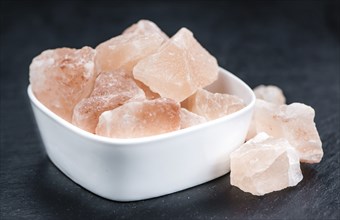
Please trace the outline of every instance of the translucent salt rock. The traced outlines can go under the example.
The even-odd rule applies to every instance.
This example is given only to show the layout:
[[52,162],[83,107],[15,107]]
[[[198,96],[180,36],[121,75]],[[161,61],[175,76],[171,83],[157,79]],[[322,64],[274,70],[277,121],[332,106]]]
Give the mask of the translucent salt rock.
[[107,137],[116,138],[133,138],[149,136],[170,132],[180,129],[180,105],[176,102],[170,99],[164,98],[159,98],[159,99],[134,102],[129,102],[113,110],[102,113],[99,120],[96,130],[96,134]]
[[198,89],[210,84],[217,79],[218,71],[218,67],[216,59],[203,48],[196,40],[188,29],[182,28],[155,53],[139,61],[133,70],[134,78],[142,82],[149,87],[153,91],[157,93],[162,97],[167,97],[179,102],[182,101],[197,91]]
[[116,73],[101,73],[96,80],[95,84],[94,89],[89,98],[86,98],[81,101],[75,106],[72,121],[73,124],[82,129],[89,132],[94,133],[99,120],[99,116],[105,111],[111,110],[116,108],[120,106],[129,101],[144,100],[145,98],[144,92],[137,86],[133,79],[121,74],[114,72]]
[[134,66],[139,60],[155,52],[161,45],[165,40],[159,33],[155,32],[153,33],[142,34],[136,33],[128,33],[114,37],[109,40],[102,43],[96,47],[97,53],[95,60],[96,68],[97,72],[110,72],[115,71],[121,69],[126,72],[131,73]]
[[93,88],[93,86],[96,76],[94,69],[94,64],[95,50],[89,47],[84,47],[80,49],[61,48],[50,50],[46,50],[36,57],[33,60],[30,66],[30,82],[34,93],[38,100],[55,113],[64,119],[70,122],[72,117],[73,108],[82,99],[89,96]]
[[[260,85],[253,89],[257,99],[260,99],[268,102],[271,103],[279,105],[287,103],[286,102],[285,97],[282,90],[279,88],[275,86],[271,85],[266,86],[264,85]],[[246,140],[248,140],[255,136],[256,134],[256,129],[254,116],[253,116],[247,135]]]
[[254,195],[263,195],[275,191],[281,190],[288,187],[297,185],[303,178],[300,166],[298,152],[290,144],[286,139],[280,138],[274,138],[269,136],[265,133],[261,133],[230,154],[230,162],[231,168],[230,177],[231,185],[236,186],[245,192],[249,192]]
[[212,93],[204,89],[198,89],[196,93],[183,102],[183,106],[192,112],[204,117],[208,120],[211,120],[219,118],[237,111],[245,107],[243,100],[238,97],[233,95],[216,93]]
[[181,108],[180,114],[181,124],[180,126],[181,128],[182,129],[196,125],[206,122],[206,119],[203,117],[189,111],[184,108]]
[[256,98],[264,100],[271,103],[278,104],[285,104],[286,102],[286,100],[282,90],[278,87],[271,85],[266,86],[264,85],[260,85],[253,89],[256,96]]
[[322,144],[314,122],[314,118],[315,114],[314,109],[309,106],[299,103],[295,103],[288,105],[275,105],[262,100],[257,100],[255,105],[254,122],[255,120],[256,133],[264,132],[276,138],[286,138],[292,146],[298,151],[301,162],[312,163],[316,163],[320,162],[323,156]]
[[142,19],[128,28],[122,33],[125,34],[130,34],[130,33],[142,35],[153,33],[158,33],[164,40],[168,40],[169,38],[154,22],[147,20]]

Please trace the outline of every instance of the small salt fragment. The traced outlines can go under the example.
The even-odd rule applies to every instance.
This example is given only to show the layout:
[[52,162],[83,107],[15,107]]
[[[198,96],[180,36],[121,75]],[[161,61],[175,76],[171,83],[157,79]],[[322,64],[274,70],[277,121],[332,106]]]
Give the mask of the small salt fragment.
[[168,40],[169,38],[154,22],[147,20],[142,19],[125,30],[124,30],[123,34],[130,34],[130,33],[142,35],[149,34],[158,33],[164,40]]
[[237,111],[245,107],[243,100],[236,96],[227,94],[216,93],[212,93],[204,89],[198,89],[196,93],[188,98],[183,102],[183,106],[192,112],[204,117],[208,120],[211,120],[219,118]]
[[181,108],[180,114],[181,124],[180,126],[181,128],[182,129],[190,127],[196,125],[206,122],[206,119],[203,117],[189,111],[184,108]]
[[134,138],[150,136],[174,131],[180,129],[180,105],[176,102],[170,99],[164,98],[158,98],[160,99],[131,102],[129,102],[113,110],[102,113],[99,120],[96,130],[96,134],[107,137],[116,138]]
[[230,154],[230,162],[231,168],[230,177],[231,185],[236,186],[245,192],[249,192],[254,195],[263,195],[275,191],[281,190],[285,188],[297,185],[303,178],[299,161],[299,155],[286,139],[280,138],[274,138],[269,136],[265,133],[261,133]]
[[132,70],[135,64],[141,59],[155,52],[161,45],[164,41],[164,38],[160,34],[156,33],[141,34],[135,33],[125,33],[127,34],[120,35],[110,39],[100,44],[96,48],[97,54],[95,59],[96,69],[97,72],[109,72],[116,71],[121,69],[128,73],[132,74]]
[[253,89],[256,96],[256,98],[264,100],[271,103],[278,104],[285,104],[286,102],[285,97],[282,90],[279,87],[271,85],[266,86],[264,85],[260,85]]
[[129,78],[129,77],[118,72],[114,72],[112,73],[102,73],[97,77],[93,91],[88,99],[87,97],[81,101],[75,106],[73,114],[72,123],[78,127],[86,131],[93,133],[95,132],[95,129],[98,123],[99,116],[105,111],[111,110],[120,106],[129,101],[144,100],[145,98],[144,92],[137,86],[133,79]]
[[288,105],[277,105],[261,100],[256,100],[254,118],[256,130],[256,133],[265,132],[271,136],[278,138],[286,138],[292,146],[298,151],[301,162],[312,163],[319,163],[323,156],[322,144],[314,122],[314,118],[315,114],[314,109],[309,106],[299,103],[295,103]]
[[188,29],[182,28],[155,53],[139,61],[133,70],[134,78],[142,82],[149,87],[153,91],[157,93],[162,97],[167,97],[179,102],[182,101],[197,91],[197,89],[202,88],[210,84],[217,79],[218,71],[218,67],[216,59],[203,48],[196,40]]
[[72,117],[73,107],[81,100],[89,96],[93,88],[93,85],[97,75],[95,74],[94,65],[95,50],[89,47],[84,47],[80,49],[61,48],[50,50],[46,50],[36,57],[33,60],[30,66],[30,82],[34,93],[39,101],[52,111],[64,119],[70,122]]

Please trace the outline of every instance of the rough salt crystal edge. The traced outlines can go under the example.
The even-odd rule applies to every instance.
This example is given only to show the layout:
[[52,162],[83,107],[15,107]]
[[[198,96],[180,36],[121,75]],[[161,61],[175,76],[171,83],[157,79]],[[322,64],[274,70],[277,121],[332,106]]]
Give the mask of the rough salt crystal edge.
[[[265,133],[259,133],[256,137],[242,145],[242,146],[233,152],[230,157],[231,159],[231,171],[230,175],[231,185],[234,185],[246,192],[250,192],[254,195],[263,195],[269,193],[273,191],[278,191],[287,187],[294,186],[298,184],[303,178],[300,167],[298,154],[294,148],[289,144],[289,142],[283,139],[275,139],[269,136]],[[277,158],[284,156],[288,157],[288,162],[289,168],[287,169],[288,177],[287,181],[286,186],[271,185],[271,181],[277,181],[275,180],[265,179],[263,180],[259,179],[261,172],[266,176],[265,172],[273,166],[277,165],[277,159],[273,160],[266,165],[263,156],[261,160],[255,160],[257,164],[259,163],[263,163],[263,169],[256,171],[259,173],[250,173],[254,166],[248,168],[244,167],[242,168],[247,170],[248,174],[244,173],[244,171],[237,170],[236,164],[244,163],[250,165],[248,160],[242,162],[242,157],[245,157],[246,154],[251,154],[258,150],[261,154],[262,147],[266,148],[270,147],[268,141],[276,141],[280,141],[282,146],[273,145],[273,149],[272,153],[276,153]],[[268,186],[264,183],[267,181],[268,182]],[[284,149],[282,144],[286,145]],[[253,178],[252,181],[248,178]],[[263,188],[264,185],[268,188]],[[278,166],[283,168],[285,166]],[[255,145],[252,148],[251,145]]]

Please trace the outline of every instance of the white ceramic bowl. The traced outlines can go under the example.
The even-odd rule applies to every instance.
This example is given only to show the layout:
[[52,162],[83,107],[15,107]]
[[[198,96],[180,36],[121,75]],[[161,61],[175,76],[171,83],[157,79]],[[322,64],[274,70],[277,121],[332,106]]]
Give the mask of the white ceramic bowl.
[[255,97],[252,91],[244,82],[224,69],[220,69],[218,80],[207,88],[210,91],[233,94],[242,98],[248,106],[232,114],[200,125],[177,131],[149,137],[130,139],[114,139],[98,136],[79,129],[61,118],[52,112],[37,100],[29,85],[28,93],[36,120],[48,155],[52,162],[66,175],[75,182],[90,191],[105,198],[118,201],[131,201],[151,198],[168,194],[198,185],[226,174],[230,170],[229,159],[229,154],[243,143],[250,123],[255,101]]

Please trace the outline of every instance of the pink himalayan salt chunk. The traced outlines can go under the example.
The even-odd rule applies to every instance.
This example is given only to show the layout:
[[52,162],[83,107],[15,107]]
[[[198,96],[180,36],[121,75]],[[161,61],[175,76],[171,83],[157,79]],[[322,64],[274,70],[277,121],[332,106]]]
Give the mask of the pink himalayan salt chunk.
[[144,100],[145,98],[144,92],[137,86],[133,79],[118,73],[101,73],[96,80],[93,92],[92,92],[90,97],[82,100],[75,106],[72,121],[73,124],[82,129],[89,132],[94,133],[99,120],[99,116],[105,111],[111,110],[116,108],[120,106],[129,101]]
[[72,117],[73,108],[82,99],[89,96],[92,90],[96,75],[94,71],[94,58],[96,53],[95,50],[89,47],[84,47],[80,49],[61,48],[50,50],[46,50],[36,57],[33,60],[30,66],[30,82],[34,93],[39,101],[52,111],[64,119],[70,122]]
[[161,35],[156,32],[152,33],[143,34],[135,33],[128,33],[121,35],[115,37],[100,44],[96,47],[97,53],[95,60],[96,68],[97,72],[110,72],[115,71],[121,69],[126,72],[131,74],[134,66],[139,60],[155,52],[161,45],[164,41],[164,39]]
[[168,40],[169,38],[154,22],[147,20],[142,19],[125,30],[124,30],[123,34],[130,34],[130,33],[142,35],[153,33],[158,33],[164,40]]
[[301,162],[312,163],[317,163],[321,161],[323,154],[322,144],[314,122],[314,118],[315,114],[314,109],[309,106],[299,103],[295,103],[288,105],[276,105],[257,99],[255,107],[254,118],[256,133],[265,132],[269,135],[278,138],[286,138],[292,146],[298,151]]
[[167,97],[179,102],[182,101],[197,91],[197,89],[201,88],[210,84],[217,79],[218,71],[218,67],[216,59],[210,54],[198,43],[189,30],[185,28],[181,28],[173,37],[164,44],[161,47],[157,52],[143,59],[134,67],[133,72],[134,77],[138,80],[149,86],[151,90],[157,93],[162,97]]
[[96,130],[96,134],[107,137],[116,138],[135,138],[155,135],[173,131],[180,129],[180,105],[176,102],[170,99],[164,98],[158,98],[160,99],[131,102],[129,102],[113,110],[104,112],[100,117]]
[[183,102],[183,106],[192,112],[204,117],[208,120],[211,120],[219,118],[237,111],[245,107],[243,100],[238,97],[233,95],[216,93],[212,93],[204,89],[198,89],[196,93]]
[[181,129],[182,129],[196,125],[206,122],[206,119],[203,117],[189,111],[184,108],[181,108],[180,115],[180,120],[181,118],[180,125]]
[[278,104],[285,104],[286,102],[286,100],[282,90],[278,87],[271,85],[266,86],[264,85],[260,85],[253,89],[256,96],[256,98],[264,100],[271,103]]
[[299,161],[299,156],[297,152],[286,139],[280,138],[274,138],[269,136],[265,133],[259,133],[256,137],[248,141],[239,148],[230,154],[230,160],[231,170],[230,177],[231,185],[236,186],[245,192],[249,192],[254,195],[263,195],[275,191],[281,190],[285,188],[297,185],[303,178]]
[[[279,88],[275,86],[271,85],[266,86],[264,85],[260,85],[253,89],[257,99],[261,99],[263,100],[271,103],[280,105],[281,104],[285,104],[286,102],[286,100],[282,90]],[[248,140],[255,136],[256,134],[256,129],[254,116],[253,115],[252,119],[247,135],[246,140]]]

